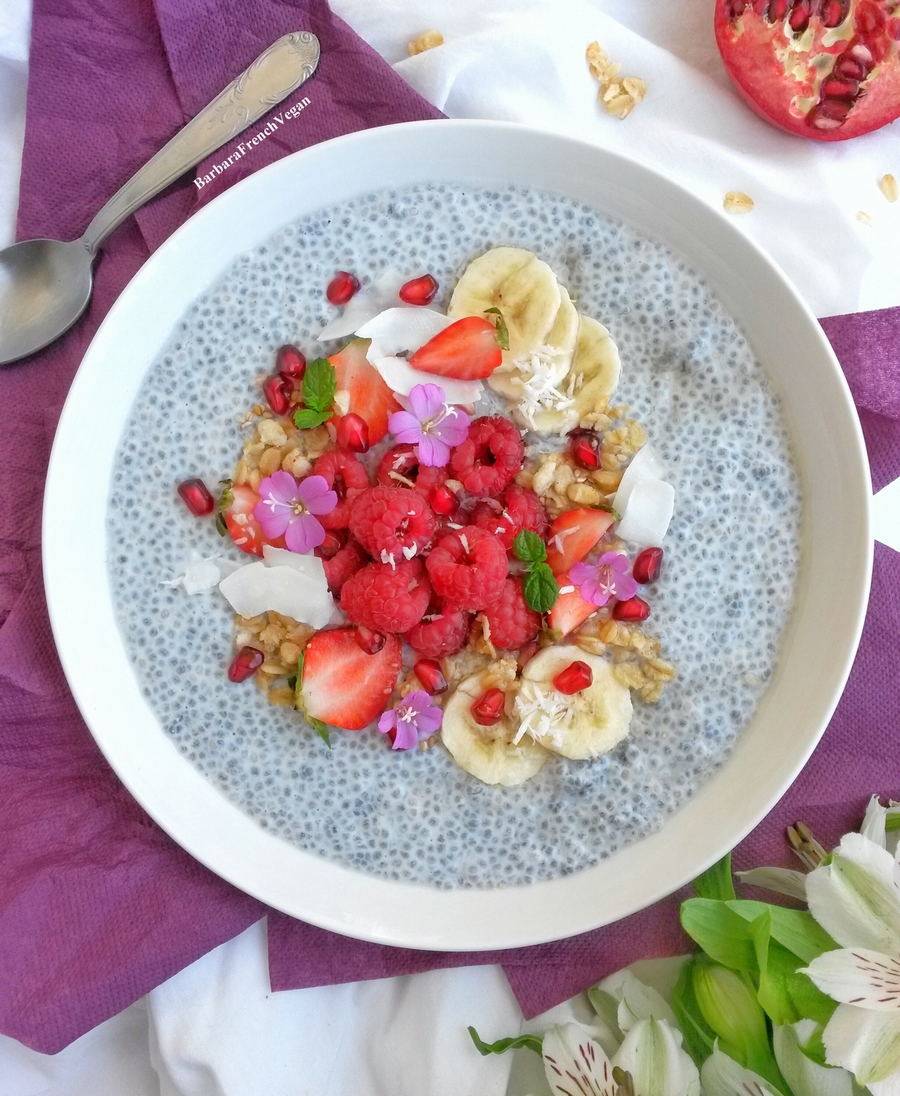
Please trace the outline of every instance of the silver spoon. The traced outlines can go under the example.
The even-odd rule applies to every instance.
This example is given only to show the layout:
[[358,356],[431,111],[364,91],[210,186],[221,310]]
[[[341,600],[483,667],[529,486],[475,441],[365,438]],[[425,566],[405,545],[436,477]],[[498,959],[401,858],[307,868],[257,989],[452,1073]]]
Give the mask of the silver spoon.
[[193,166],[241,132],[307,80],[317,68],[320,50],[317,37],[305,31],[284,35],[264,51],[254,62],[143,166],[98,212],[81,238],[71,242],[43,239],[23,241],[0,251],[0,365],[8,364],[43,348],[70,328],[84,311],[92,292],[92,264],[102,242],[123,220]]

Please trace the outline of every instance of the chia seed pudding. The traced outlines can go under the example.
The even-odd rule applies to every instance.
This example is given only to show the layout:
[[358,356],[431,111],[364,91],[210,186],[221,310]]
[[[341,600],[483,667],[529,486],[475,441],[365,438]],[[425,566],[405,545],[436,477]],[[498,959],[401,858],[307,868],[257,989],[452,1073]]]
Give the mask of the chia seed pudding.
[[[145,379],[120,441],[107,511],[110,576],[119,625],[141,687],[162,728],[191,763],[262,828],[307,851],[371,875],[446,888],[519,885],[579,872],[656,829],[700,787],[729,753],[768,685],[791,608],[800,555],[801,497],[780,403],[739,329],[701,278],[679,256],[632,228],[571,200],[514,186],[494,191],[424,185],[373,194],[309,215],[237,260],[212,289],[192,304]],[[675,514],[666,539],[666,569],[653,590],[653,616],[643,630],[660,637],[679,674],[655,706],[636,701],[629,736],[594,762],[552,757],[536,777],[517,787],[486,786],[458,768],[442,748],[392,752],[378,733],[335,732],[330,751],[296,711],[271,706],[253,685],[231,685],[223,673],[232,656],[232,610],[215,589],[190,597],[163,584],[182,573],[192,553],[248,561],[210,522],[193,519],[174,492],[176,483],[196,475],[211,485],[230,475],[244,438],[237,418],[261,399],[256,379],[270,369],[276,348],[289,342],[317,354],[334,352],[340,344],[316,344],[315,335],[333,315],[322,289],[339,268],[370,279],[388,267],[437,277],[442,310],[460,273],[475,255],[502,244],[530,249],[551,266],[582,312],[606,325],[618,346],[623,366],[616,398],[643,425],[676,490]]]

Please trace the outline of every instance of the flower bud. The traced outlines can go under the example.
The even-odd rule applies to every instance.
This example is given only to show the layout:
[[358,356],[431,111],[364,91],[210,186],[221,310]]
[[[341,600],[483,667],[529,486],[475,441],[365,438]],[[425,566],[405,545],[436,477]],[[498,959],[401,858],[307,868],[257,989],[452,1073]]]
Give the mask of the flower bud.
[[693,969],[693,987],[697,1003],[704,1018],[723,1044],[723,1049],[745,1065],[754,1060],[759,1053],[769,1054],[765,1015],[757,999],[755,988],[747,975],[714,963],[697,961]]

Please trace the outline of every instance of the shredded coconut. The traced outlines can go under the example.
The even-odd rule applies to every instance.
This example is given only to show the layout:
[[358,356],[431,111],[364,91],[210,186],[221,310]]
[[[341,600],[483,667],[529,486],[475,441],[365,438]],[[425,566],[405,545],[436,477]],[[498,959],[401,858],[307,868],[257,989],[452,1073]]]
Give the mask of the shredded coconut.
[[516,359],[511,365],[521,372],[522,390],[519,406],[519,412],[532,429],[537,429],[535,416],[545,410],[564,411],[574,406],[573,387],[574,378],[570,379],[567,391],[560,391],[557,378],[559,370],[554,360],[562,353],[557,347],[542,346],[523,359]]
[[517,745],[527,732],[536,742],[540,739],[548,739],[557,747],[561,746],[563,737],[571,722],[572,711],[566,697],[554,690],[546,694],[537,682],[524,681],[514,701],[514,708],[521,721],[512,743]]

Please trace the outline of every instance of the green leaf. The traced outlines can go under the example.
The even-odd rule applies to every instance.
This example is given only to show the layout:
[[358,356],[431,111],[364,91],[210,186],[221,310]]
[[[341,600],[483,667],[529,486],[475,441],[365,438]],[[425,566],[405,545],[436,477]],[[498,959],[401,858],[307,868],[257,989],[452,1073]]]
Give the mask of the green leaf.
[[731,856],[730,851],[727,855],[700,875],[691,884],[699,897],[708,899],[727,900],[736,898],[731,871]]
[[811,1019],[823,1025],[828,1022],[837,1006],[836,1002],[821,992],[805,974],[798,973],[798,968],[805,963],[772,937],[772,918],[769,910],[749,925],[757,952],[760,975],[758,999],[773,1023],[780,1026],[795,1023],[803,1019]]
[[215,526],[220,536],[224,536],[228,535],[228,528],[223,514],[217,513],[215,520]]
[[555,577],[548,564],[544,562],[538,562],[530,565],[523,582],[523,593],[527,604],[534,610],[540,613],[546,613],[553,607],[559,594],[559,587]]
[[535,1051],[538,1055],[542,1055],[542,1038],[538,1036],[529,1034],[502,1039],[490,1044],[485,1043],[480,1037],[474,1027],[470,1026],[467,1029],[475,1046],[484,1057],[490,1054],[501,1054],[510,1049],[527,1048]]
[[301,408],[296,411],[294,415],[294,422],[298,429],[313,429],[332,417],[333,412],[329,411],[319,411],[308,408]]
[[330,736],[328,726],[322,721],[307,714],[306,717],[307,721],[329,748],[331,750]]
[[730,903],[703,898],[687,899],[681,906],[681,920],[683,928],[710,957],[733,970],[757,972],[756,954],[747,921],[729,907]]
[[697,961],[693,959],[685,963],[673,992],[671,1004],[684,1038],[684,1048],[699,1068],[712,1053],[716,1037],[715,1033],[705,1020],[699,1008],[693,988],[692,966]]
[[216,506],[216,513],[221,514],[230,507],[234,500],[233,489],[233,480],[229,478],[220,481],[221,489],[219,497]]
[[728,908],[750,923],[768,909],[772,920],[772,937],[806,963],[826,951],[837,949],[838,945],[818,924],[807,910],[798,910],[758,901],[737,899],[727,902]]
[[333,365],[325,358],[317,358],[308,363],[303,377],[302,390],[303,401],[307,408],[316,411],[324,412],[329,410],[332,406],[337,388],[336,372]]
[[801,1051],[812,1061],[821,1066],[826,1066],[826,1052],[823,1039],[824,1025],[820,1023],[805,1044],[800,1044]]
[[513,551],[517,558],[527,564],[546,561],[546,547],[539,535],[530,530],[523,529],[516,536],[513,543]]
[[900,811],[889,808],[885,820],[885,828],[886,832],[894,832],[900,829]]
[[328,726],[322,721],[309,715],[306,711],[302,693],[302,684],[304,665],[305,651],[301,651],[298,657],[295,679],[295,708],[303,714],[310,726],[331,750],[331,744]]
[[504,318],[499,308],[492,307],[485,310],[485,314],[495,314],[497,318],[495,322],[497,342],[503,350],[509,350],[509,338],[508,329]]

